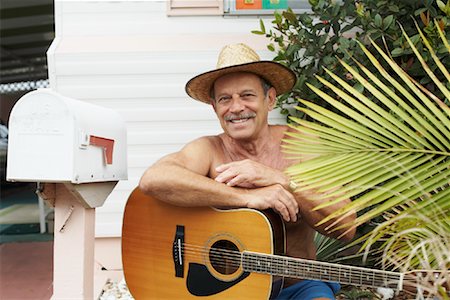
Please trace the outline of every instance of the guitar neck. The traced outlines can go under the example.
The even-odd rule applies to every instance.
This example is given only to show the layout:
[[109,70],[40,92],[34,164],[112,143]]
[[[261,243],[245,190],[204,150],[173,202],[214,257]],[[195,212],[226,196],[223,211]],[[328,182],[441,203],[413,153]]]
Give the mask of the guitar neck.
[[346,266],[338,264],[295,258],[244,251],[242,254],[242,264],[244,271],[258,273],[270,274],[276,276],[288,277],[292,278],[338,282],[342,284],[359,285],[361,286],[390,288],[401,291],[403,287],[403,273],[399,273],[352,266]]

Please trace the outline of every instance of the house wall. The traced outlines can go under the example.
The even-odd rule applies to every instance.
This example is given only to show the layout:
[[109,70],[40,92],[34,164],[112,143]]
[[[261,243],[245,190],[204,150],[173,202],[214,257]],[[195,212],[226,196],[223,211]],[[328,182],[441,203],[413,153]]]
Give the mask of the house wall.
[[[101,262],[115,269],[120,267],[119,250],[123,211],[128,196],[147,167],[164,155],[178,150],[187,142],[200,136],[216,134],[221,131],[211,107],[191,99],[185,94],[184,85],[194,75],[214,68],[219,50],[226,44],[240,42],[246,43],[258,51],[263,59],[272,59],[272,54],[266,50],[267,38],[250,33],[259,27],[258,17],[188,16],[168,17],[166,13],[167,5],[165,0],[148,1],[56,1],[55,6],[56,37],[48,52],[49,76],[51,88],[64,95],[117,110],[125,118],[128,134],[128,180],[120,182],[101,208],[96,211],[96,238],[105,240],[111,251],[100,251],[105,255],[112,256]],[[271,123],[284,123],[284,117],[275,112],[271,114]]]

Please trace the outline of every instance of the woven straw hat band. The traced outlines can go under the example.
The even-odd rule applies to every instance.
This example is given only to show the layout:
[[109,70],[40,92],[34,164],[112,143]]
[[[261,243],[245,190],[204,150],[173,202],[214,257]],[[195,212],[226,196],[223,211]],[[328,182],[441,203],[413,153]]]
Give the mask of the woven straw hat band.
[[245,44],[240,43],[238,44],[234,44],[225,46],[221,51],[218,58],[217,65],[217,69],[218,69],[235,65],[243,64],[253,62],[260,61],[260,57],[255,51]]

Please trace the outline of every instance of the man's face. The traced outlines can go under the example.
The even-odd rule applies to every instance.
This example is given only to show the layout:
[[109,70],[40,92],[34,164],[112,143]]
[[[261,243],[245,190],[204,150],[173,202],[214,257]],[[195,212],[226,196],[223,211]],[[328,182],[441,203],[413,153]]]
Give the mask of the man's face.
[[258,76],[250,73],[232,73],[221,77],[214,82],[214,94],[213,105],[222,127],[225,133],[231,137],[238,140],[251,140],[256,139],[261,131],[268,123],[268,112],[272,109],[275,102],[276,92],[274,88],[270,88],[266,95],[264,92],[261,80]]

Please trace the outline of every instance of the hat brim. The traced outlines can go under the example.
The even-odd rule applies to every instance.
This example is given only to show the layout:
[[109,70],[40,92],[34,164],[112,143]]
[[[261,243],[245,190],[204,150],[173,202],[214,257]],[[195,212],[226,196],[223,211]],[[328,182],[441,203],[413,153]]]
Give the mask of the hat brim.
[[247,72],[255,74],[261,77],[269,83],[275,88],[278,95],[288,92],[292,89],[296,82],[296,76],[294,72],[288,68],[278,63],[271,61],[259,61],[237,65],[222,68],[200,74],[194,77],[188,81],[185,87],[186,93],[191,97],[202,102],[210,104],[211,97],[210,92],[214,83],[218,78],[231,73],[242,72]]

